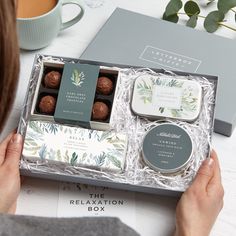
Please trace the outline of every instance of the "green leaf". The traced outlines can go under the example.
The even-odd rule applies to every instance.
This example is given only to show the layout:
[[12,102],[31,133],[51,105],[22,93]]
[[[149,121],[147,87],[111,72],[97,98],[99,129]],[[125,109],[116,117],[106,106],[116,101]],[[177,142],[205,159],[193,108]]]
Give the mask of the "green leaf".
[[166,108],[160,107],[159,109],[160,113],[163,113],[165,109]]
[[113,165],[121,169],[121,164],[120,160],[119,160],[115,157],[111,155],[110,154],[109,158]]
[[211,33],[216,31],[219,28],[220,24],[218,24],[224,20],[224,14],[222,12],[218,11],[212,11],[214,12],[210,12],[207,16],[204,21],[204,28],[205,28],[207,32]]
[[199,15],[194,15],[190,17],[186,24],[186,26],[193,28],[195,28],[197,24],[198,16]]
[[190,17],[194,15],[198,15],[200,13],[200,9],[197,3],[193,1],[187,1],[184,6],[184,10],[186,14]]
[[59,126],[56,124],[49,123],[45,125],[45,128],[47,131],[48,134],[49,132],[55,134],[57,133],[58,129]]
[[29,122],[29,127],[33,130],[38,133],[43,134],[43,132],[41,128],[38,124],[37,121],[33,121]]
[[164,12],[163,17],[162,19],[170,22],[177,23],[179,19],[178,15],[176,14],[168,16],[164,15],[166,14]]
[[60,150],[57,150],[57,154],[55,155],[57,155],[57,159],[58,161],[62,161],[62,158]]
[[182,112],[181,114],[180,110],[176,109],[171,109],[172,116],[175,117],[181,117],[181,116]]
[[70,156],[69,158],[68,151],[67,149],[66,151],[64,157],[65,162],[69,162]]
[[236,23],[236,12],[234,16],[235,21]]
[[236,0],[218,0],[217,6],[218,10],[225,14],[232,8],[236,7]]
[[181,0],[171,0],[166,7],[165,12],[164,14],[168,17],[172,15],[176,15],[180,9],[181,9],[183,5]]
[[106,155],[104,151],[103,153],[98,156],[95,157],[96,165],[101,166],[103,166],[105,162],[106,158]]
[[43,159],[45,159],[47,152],[47,148],[46,144],[43,144],[40,149],[38,153],[40,158]]
[[79,73],[75,68],[72,73],[71,80],[72,80],[74,85],[78,86],[80,81],[80,78]]
[[74,152],[73,151],[72,157],[70,161],[71,166],[72,165],[75,165],[77,162],[78,155]]

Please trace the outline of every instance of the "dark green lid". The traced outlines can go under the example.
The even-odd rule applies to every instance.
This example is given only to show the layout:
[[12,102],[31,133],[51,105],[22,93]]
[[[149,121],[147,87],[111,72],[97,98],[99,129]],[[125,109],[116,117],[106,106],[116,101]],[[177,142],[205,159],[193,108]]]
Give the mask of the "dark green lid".
[[143,145],[142,150],[143,154],[143,158],[147,165],[153,169],[160,172],[165,173],[174,173],[179,171],[188,164],[191,159],[193,147],[193,144],[190,136],[185,129],[176,124],[170,123],[165,123],[157,126],[150,130],[146,135],[143,141]]

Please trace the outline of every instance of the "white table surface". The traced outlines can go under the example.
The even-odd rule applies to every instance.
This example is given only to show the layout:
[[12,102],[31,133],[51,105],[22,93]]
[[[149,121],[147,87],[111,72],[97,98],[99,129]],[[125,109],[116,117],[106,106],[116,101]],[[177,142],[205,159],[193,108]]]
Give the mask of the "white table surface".
[[[17,125],[31,70],[35,54],[38,53],[61,56],[78,58],[103,24],[117,6],[123,8],[155,17],[160,18],[168,1],[164,0],[105,0],[104,6],[92,9],[87,6],[81,1],[85,8],[85,14],[82,20],[74,26],[65,31],[60,33],[50,46],[38,51],[21,51],[21,68],[19,84],[13,111],[8,120],[6,128],[0,137],[2,138]],[[223,183],[225,190],[225,202],[224,207],[217,220],[211,235],[217,236],[236,235],[236,144],[236,130],[230,138],[217,134],[213,134],[213,147],[217,150],[219,157],[221,166]],[[136,223],[135,228],[142,236],[168,236],[172,234],[174,227],[174,218],[177,199],[168,197],[162,197],[148,194],[136,193],[134,199],[135,203]],[[57,216],[58,205],[59,183],[54,181],[26,178],[22,188],[18,203],[17,214],[22,214],[44,216]],[[68,6],[64,10],[63,14],[65,19],[68,19],[77,13],[75,9]],[[220,29],[217,34],[234,39],[236,34],[226,29]],[[234,24],[233,19],[229,23]],[[201,13],[204,15],[206,10]],[[202,30],[201,26],[197,27]]]

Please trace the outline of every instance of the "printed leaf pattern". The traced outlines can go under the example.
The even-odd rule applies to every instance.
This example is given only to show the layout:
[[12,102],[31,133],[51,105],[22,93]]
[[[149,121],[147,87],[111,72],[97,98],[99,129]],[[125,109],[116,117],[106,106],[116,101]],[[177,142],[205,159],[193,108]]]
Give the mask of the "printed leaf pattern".
[[74,70],[71,77],[72,83],[73,84],[78,87],[81,87],[84,81],[85,77],[85,76],[84,72],[79,72],[79,70],[75,69]]
[[[111,132],[106,132],[93,130],[79,129],[64,126],[57,124],[53,124],[49,122],[31,121],[27,129],[23,153],[29,157],[34,157],[44,160],[49,160],[67,163],[73,166],[82,166],[92,168],[122,170],[123,166],[122,165],[124,156],[124,152],[126,148],[126,136],[125,136]],[[81,142],[80,138],[83,137],[87,142],[96,143],[94,149],[88,148],[87,151],[83,148],[81,149],[78,147],[75,149],[54,144],[58,138],[63,136],[71,137],[74,142]],[[100,147],[106,147],[105,149]]]
[[[179,88],[183,88],[184,82],[185,81],[180,81],[177,79],[165,79],[158,77],[150,77],[150,82],[146,82],[143,78],[137,85],[138,94],[140,98],[143,102],[145,104],[152,104],[153,89],[155,85],[164,87]],[[194,94],[192,87],[183,89],[183,94],[181,100],[181,108],[179,109],[174,109],[163,107],[158,107],[159,114],[165,115],[165,112],[169,112],[172,116],[173,117],[177,118],[181,118],[182,115],[191,112],[195,112],[197,108],[197,99]]]
[[103,152],[99,155],[94,157],[96,162],[96,165],[99,166],[103,166],[107,157],[105,153],[106,152]]
[[68,150],[66,150],[64,157],[65,162],[69,163],[70,158],[68,152]]
[[186,111],[190,111],[191,112],[196,110],[197,108],[197,98],[195,97],[194,96],[191,90],[189,90],[185,89],[183,94],[182,101],[182,109]]
[[173,117],[177,118],[181,118],[181,110],[179,109],[171,109],[171,113]]
[[58,161],[62,161],[61,151],[59,150],[57,150],[57,154],[56,154]]
[[137,86],[138,92],[141,97],[142,101],[143,99],[144,104],[149,103],[151,103],[152,99],[152,86],[148,85],[143,79],[141,84],[140,82]]
[[50,123],[45,123],[35,122],[31,121],[33,122],[29,122],[29,126],[31,130],[32,130],[39,135],[41,134],[41,136],[44,132],[48,133],[52,133],[56,134],[57,133],[59,129],[59,125],[58,124]]
[[47,146],[44,144],[43,144],[40,149],[38,155],[39,153],[39,156],[42,160],[45,159],[47,152]]
[[43,124],[42,128],[45,132],[50,133],[56,134],[57,133],[59,129],[59,125],[58,124],[48,123],[44,125]]
[[74,166],[77,162],[78,156],[75,152],[73,152],[72,157],[70,161],[70,164]]
[[164,107],[159,107],[160,114],[161,113],[163,113],[165,109]]
[[43,130],[41,128],[40,123],[36,122],[29,122],[29,127],[37,133],[42,134],[43,134]]
[[120,160],[119,160],[115,157],[111,155],[109,155],[109,159],[113,164],[114,165],[118,168],[121,168],[121,164]]

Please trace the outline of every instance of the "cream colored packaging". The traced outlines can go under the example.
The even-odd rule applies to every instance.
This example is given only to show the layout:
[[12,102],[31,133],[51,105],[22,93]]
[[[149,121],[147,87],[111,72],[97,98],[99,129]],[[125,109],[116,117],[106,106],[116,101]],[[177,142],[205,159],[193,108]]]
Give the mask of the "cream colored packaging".
[[131,107],[135,114],[153,119],[164,118],[169,118],[192,122],[197,119],[201,108],[202,93],[202,89],[199,83],[195,81],[163,75],[164,76],[155,76],[147,74],[148,75],[143,75],[137,78],[135,82]]
[[29,160],[34,159],[45,162],[45,161],[57,163],[63,163],[69,166],[77,166],[90,168],[98,170],[105,170],[115,172],[122,172],[124,168],[127,143],[127,139],[126,135],[109,131],[100,131],[67,126],[48,122],[36,121],[29,121],[27,128],[23,150],[23,157]]

